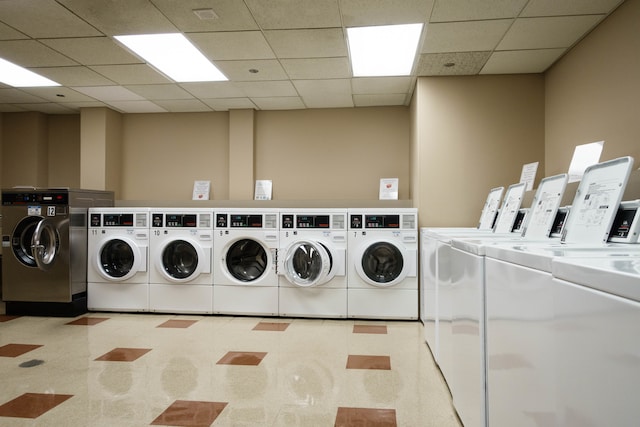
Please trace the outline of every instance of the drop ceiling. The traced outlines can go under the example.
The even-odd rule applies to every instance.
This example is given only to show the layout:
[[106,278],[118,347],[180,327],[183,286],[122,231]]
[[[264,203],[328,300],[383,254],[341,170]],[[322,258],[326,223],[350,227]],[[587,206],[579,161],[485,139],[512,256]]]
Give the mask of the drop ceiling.
[[[14,88],[0,84],[0,112],[36,111],[51,114],[73,114],[86,107],[108,107],[123,113],[224,111],[231,109],[273,110],[408,105],[418,76],[443,76],[526,73],[543,73],[620,5],[620,0],[224,0],[1,0],[0,5],[0,56],[57,82],[63,86],[44,88]],[[346,35],[347,27],[421,22],[425,24],[411,76],[352,78]],[[113,39],[118,35],[183,32],[230,80],[222,82],[177,84],[148,65]]]

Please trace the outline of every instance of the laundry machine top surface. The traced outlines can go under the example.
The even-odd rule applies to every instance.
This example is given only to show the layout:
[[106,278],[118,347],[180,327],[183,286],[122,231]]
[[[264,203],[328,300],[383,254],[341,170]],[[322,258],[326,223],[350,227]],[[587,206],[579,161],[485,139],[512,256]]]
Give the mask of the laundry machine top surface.
[[552,272],[554,277],[633,300],[640,301],[640,252],[630,252],[626,257],[619,254],[607,256],[601,254],[595,258],[556,258],[553,262]]

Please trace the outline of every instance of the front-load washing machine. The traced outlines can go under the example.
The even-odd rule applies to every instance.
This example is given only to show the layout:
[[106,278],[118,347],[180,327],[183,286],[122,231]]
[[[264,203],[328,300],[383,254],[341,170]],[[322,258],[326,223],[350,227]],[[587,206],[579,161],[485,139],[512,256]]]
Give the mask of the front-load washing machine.
[[89,211],[87,280],[88,284],[88,309],[98,311],[149,311],[149,274],[148,263],[149,231],[149,208],[120,208],[91,208]]
[[351,318],[402,319],[418,319],[418,280],[417,276],[418,248],[417,209],[411,208],[387,209],[373,208],[371,209],[348,209],[348,216],[348,303],[347,315]]
[[277,316],[279,312],[278,305],[278,297],[277,253],[279,245],[278,208],[231,208],[216,211],[214,229],[214,312],[224,314],[257,315]]
[[205,208],[151,208],[150,262],[151,266],[149,292],[150,311],[157,312],[186,313],[213,313],[213,278],[212,269],[213,237],[213,210]]
[[347,241],[347,209],[287,209],[280,212],[280,248],[278,252],[279,294],[279,312],[281,316],[343,318],[347,316],[346,253]]

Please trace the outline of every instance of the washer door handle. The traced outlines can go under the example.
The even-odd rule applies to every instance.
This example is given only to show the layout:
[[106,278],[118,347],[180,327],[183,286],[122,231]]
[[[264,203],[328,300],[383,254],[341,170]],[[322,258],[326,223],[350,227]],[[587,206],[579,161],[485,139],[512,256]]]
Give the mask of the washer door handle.
[[40,270],[47,271],[51,269],[57,257],[59,245],[59,235],[54,223],[49,219],[44,219],[38,223],[32,237],[32,242],[31,246],[33,255],[37,266]]

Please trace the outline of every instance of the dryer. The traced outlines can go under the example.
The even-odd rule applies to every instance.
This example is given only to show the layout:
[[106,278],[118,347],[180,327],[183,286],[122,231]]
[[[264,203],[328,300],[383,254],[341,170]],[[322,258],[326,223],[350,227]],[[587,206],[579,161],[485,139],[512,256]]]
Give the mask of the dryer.
[[376,209],[348,209],[348,283],[347,287],[348,301],[347,317],[354,318],[397,319],[418,319],[418,295],[417,260],[418,246],[417,208],[383,209]]
[[150,259],[151,268],[150,273],[149,298],[150,311],[157,312],[186,313],[213,313],[213,280],[212,265],[213,243],[213,210],[205,208],[152,208],[150,212],[151,218]]
[[279,245],[278,208],[231,208],[216,211],[214,229],[214,291],[213,308],[215,313],[229,314],[277,316],[279,312],[278,305],[277,255]]
[[278,252],[279,294],[279,312],[281,316],[343,318],[347,317],[347,283],[346,279],[347,217],[347,209],[287,209],[280,212],[280,248]]
[[149,227],[149,208],[121,208],[91,208],[89,212],[88,259],[87,267],[88,309],[100,311],[149,311],[149,271],[148,267]]

